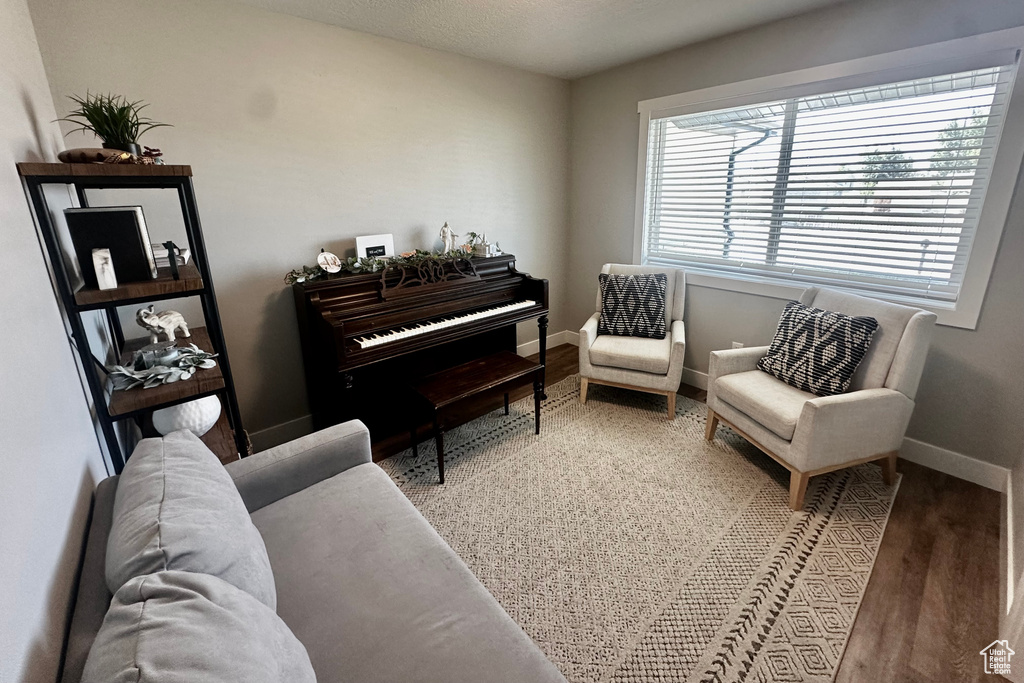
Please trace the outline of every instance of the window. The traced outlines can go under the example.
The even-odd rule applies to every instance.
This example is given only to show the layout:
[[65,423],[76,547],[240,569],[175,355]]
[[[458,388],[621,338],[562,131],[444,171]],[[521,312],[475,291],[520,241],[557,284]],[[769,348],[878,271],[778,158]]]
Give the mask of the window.
[[714,106],[650,110],[646,128],[646,149],[642,156],[641,262],[684,267],[695,271],[737,278],[754,278],[800,286],[823,285],[901,301],[954,309],[961,296],[1007,112],[1015,69],[1016,50],[988,59],[985,66],[815,93],[814,84],[744,96],[738,106],[722,107],[723,99],[714,99]]

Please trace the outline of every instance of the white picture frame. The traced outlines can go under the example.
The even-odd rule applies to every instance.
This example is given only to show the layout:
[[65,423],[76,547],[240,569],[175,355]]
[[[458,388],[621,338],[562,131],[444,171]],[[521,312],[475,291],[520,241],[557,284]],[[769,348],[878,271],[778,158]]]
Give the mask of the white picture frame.
[[378,234],[376,235],[360,236],[356,237],[356,254],[357,258],[385,258],[395,256],[393,234]]

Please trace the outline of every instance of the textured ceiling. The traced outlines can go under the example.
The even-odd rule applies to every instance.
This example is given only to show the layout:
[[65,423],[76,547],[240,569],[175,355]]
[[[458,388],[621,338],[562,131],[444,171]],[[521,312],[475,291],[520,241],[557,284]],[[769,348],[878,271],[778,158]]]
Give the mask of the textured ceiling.
[[564,78],[575,78],[685,45],[842,1],[836,0],[397,0],[237,0],[242,3],[273,11]]

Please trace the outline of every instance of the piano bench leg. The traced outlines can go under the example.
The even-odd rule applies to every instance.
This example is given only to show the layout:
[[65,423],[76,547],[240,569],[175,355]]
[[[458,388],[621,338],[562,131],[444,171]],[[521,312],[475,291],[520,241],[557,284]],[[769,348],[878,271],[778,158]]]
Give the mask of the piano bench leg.
[[535,426],[535,434],[539,436],[540,432],[541,406],[541,401],[543,397],[543,392],[541,383],[539,377],[534,381],[534,394]]
[[504,395],[504,413],[507,417],[510,413],[509,404],[509,393],[506,392]]
[[437,454],[437,459],[439,479],[440,484],[445,484],[444,463],[444,456],[443,433],[440,426],[437,413],[435,410],[433,423]]
[[410,430],[410,436],[411,446],[413,457],[418,459],[418,448],[416,428],[414,425]]

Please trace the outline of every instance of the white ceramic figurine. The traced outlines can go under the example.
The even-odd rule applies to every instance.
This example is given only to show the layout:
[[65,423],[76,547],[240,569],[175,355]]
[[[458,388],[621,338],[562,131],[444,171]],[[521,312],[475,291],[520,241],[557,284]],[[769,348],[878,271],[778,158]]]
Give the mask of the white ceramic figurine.
[[445,222],[440,231],[440,236],[443,242],[443,252],[448,253],[454,251],[456,248],[457,236],[449,226],[447,222]]
[[182,315],[176,311],[168,310],[157,313],[154,312],[154,305],[137,310],[137,323],[142,327],[150,332],[150,343],[157,343],[161,333],[166,335],[168,341],[175,341],[175,330],[180,330],[183,337],[191,337],[187,325]]

